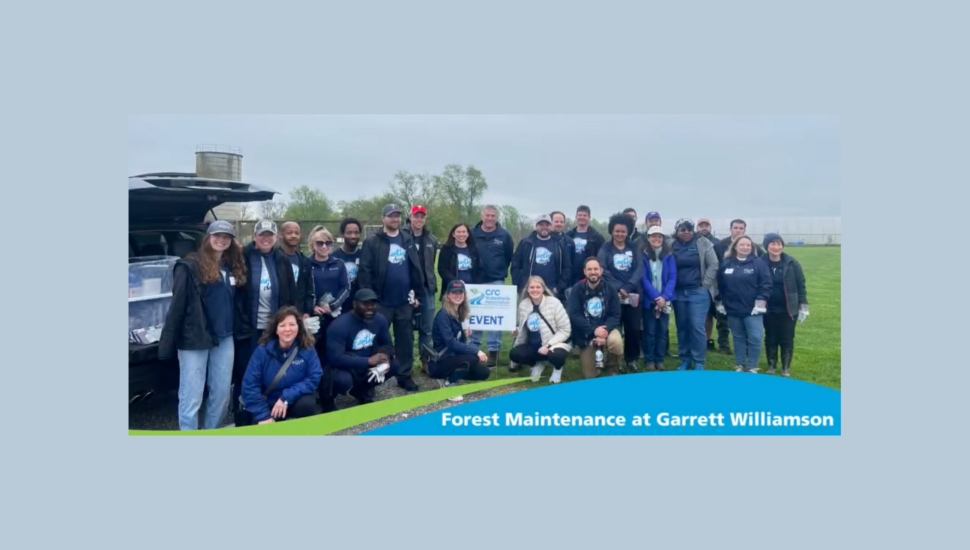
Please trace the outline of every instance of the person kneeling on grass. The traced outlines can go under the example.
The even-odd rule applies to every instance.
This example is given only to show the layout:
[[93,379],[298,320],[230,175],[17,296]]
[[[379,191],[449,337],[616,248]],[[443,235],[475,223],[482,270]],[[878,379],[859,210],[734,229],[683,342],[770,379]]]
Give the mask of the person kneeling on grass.
[[603,279],[603,270],[600,261],[595,257],[590,257],[585,260],[584,271],[585,278],[572,287],[568,293],[567,308],[571,326],[572,341],[580,350],[580,361],[584,378],[588,379],[596,377],[602,369],[615,370],[615,366],[623,362],[624,342],[619,330],[621,318],[621,304],[616,290]]
[[[361,289],[355,294],[352,311],[339,317],[331,323],[327,331],[327,368],[334,369],[332,375],[334,396],[348,393],[361,404],[374,402],[375,387],[398,374],[400,370],[386,317],[377,312],[378,296],[372,289]],[[330,408],[330,403],[323,408]]]
[[532,366],[531,377],[533,382],[538,382],[547,362],[553,364],[554,370],[550,378],[550,383],[560,383],[562,370],[572,346],[568,343],[571,336],[571,326],[568,314],[560,301],[553,296],[541,277],[531,276],[527,280],[518,309],[519,327],[513,333],[515,339],[509,358],[516,363]]
[[243,377],[241,396],[245,410],[252,418],[240,419],[242,424],[253,423],[263,424],[315,415],[319,412],[316,406],[316,391],[322,376],[320,361],[314,347],[314,339],[308,332],[297,309],[289,306],[280,309],[268,326],[250,360]]
[[[470,306],[466,296],[464,282],[459,279],[454,279],[447,286],[442,306],[434,318],[432,336],[433,350],[429,350],[431,357],[429,364],[429,372],[431,377],[439,380],[442,387],[452,386],[462,379],[480,381],[489,378],[490,371],[486,364],[488,356],[474,345],[468,343],[467,331],[463,329],[463,323],[470,317]],[[463,401],[463,396],[456,396],[447,399],[454,402]]]

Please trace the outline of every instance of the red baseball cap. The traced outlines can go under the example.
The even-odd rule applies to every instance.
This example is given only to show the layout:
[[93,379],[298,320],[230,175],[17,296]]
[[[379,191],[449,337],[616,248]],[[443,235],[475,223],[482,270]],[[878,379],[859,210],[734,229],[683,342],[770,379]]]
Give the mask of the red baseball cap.
[[425,207],[420,205],[414,205],[412,208],[410,213],[412,216],[417,213],[422,213],[426,215],[427,215],[427,212]]

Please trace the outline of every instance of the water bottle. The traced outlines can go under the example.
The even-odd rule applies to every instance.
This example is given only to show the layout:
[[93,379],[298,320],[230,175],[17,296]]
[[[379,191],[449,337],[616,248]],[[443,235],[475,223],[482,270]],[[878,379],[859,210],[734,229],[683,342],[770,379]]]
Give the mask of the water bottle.
[[603,361],[604,357],[603,351],[601,349],[597,349],[595,352],[596,369],[603,369],[604,367]]

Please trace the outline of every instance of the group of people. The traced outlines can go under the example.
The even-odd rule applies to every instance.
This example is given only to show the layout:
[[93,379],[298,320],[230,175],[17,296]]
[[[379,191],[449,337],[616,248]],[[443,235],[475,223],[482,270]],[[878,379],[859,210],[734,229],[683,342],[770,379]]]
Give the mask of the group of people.
[[632,207],[610,218],[606,237],[590,225],[591,213],[587,206],[577,208],[575,227],[565,230],[566,214],[557,211],[540,217],[533,232],[516,243],[498,221],[498,208],[486,205],[476,225],[454,224],[442,245],[426,227],[428,212],[424,206],[412,206],[405,227],[401,209],[392,203],[382,209],[382,226],[361,243],[362,225],[357,219],[347,217],[339,225],[340,247],[326,227],[315,226],[306,237],[308,256],[299,251],[303,238],[299,223],[262,220],[255,225],[252,242],[243,247],[228,221],[211,222],[198,251],[179,260],[174,267],[173,298],[159,344],[159,358],[177,357],[180,365],[179,429],[198,429],[204,392],[208,392],[202,428],[219,428],[227,410],[234,409],[236,425],[275,422],[336,410],[335,396],[348,394],[361,403],[373,402],[375,387],[393,378],[404,391],[419,390],[413,379],[414,332],[418,333],[420,369],[444,388],[463,380],[485,380],[499,363],[503,334],[470,330],[466,284],[505,284],[508,276],[519,290],[518,323],[509,357],[510,372],[529,365],[533,382],[551,365],[550,383],[559,383],[568,354],[576,349],[586,379],[604,372],[638,372],[641,355],[647,370],[665,370],[670,314],[675,314],[680,370],[703,370],[707,351],[716,349],[711,334],[716,320],[719,350],[729,353],[728,333],[733,334],[736,371],[756,372],[764,335],[770,372],[790,373],[796,320],[803,321],[809,313],[801,264],[784,252],[784,240],[777,234],[766,235],[761,247],[745,235],[745,222],[733,220],[730,239],[715,239],[708,219],[679,219],[671,235],[664,234],[658,212],[647,213],[645,235],[637,231],[637,213]]

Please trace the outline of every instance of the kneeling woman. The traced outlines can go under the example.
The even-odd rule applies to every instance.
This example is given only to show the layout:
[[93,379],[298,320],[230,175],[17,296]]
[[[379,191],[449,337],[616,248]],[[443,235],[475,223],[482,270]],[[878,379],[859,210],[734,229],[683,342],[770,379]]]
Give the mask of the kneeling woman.
[[314,338],[307,332],[297,308],[285,307],[278,311],[267,328],[249,362],[243,378],[242,395],[245,410],[252,415],[252,421],[261,424],[310,416],[318,413],[315,394],[322,376],[321,364],[314,348]]
[[519,327],[525,330],[516,329],[513,347],[510,352],[510,360],[516,363],[532,366],[531,377],[533,382],[538,382],[544,369],[543,361],[551,363],[555,369],[550,377],[550,383],[560,383],[562,370],[571,347],[569,343],[571,332],[571,326],[567,312],[560,301],[553,296],[541,277],[533,276],[528,279],[518,310]]
[[[432,334],[433,345],[435,354],[429,363],[429,372],[431,377],[442,381],[444,386],[453,385],[462,379],[479,381],[487,379],[491,373],[485,364],[488,358],[477,346],[468,343],[467,334],[461,324],[470,317],[470,306],[466,296],[464,282],[456,278],[447,285],[442,307],[435,316]],[[450,397],[449,401],[462,401],[462,396]]]

